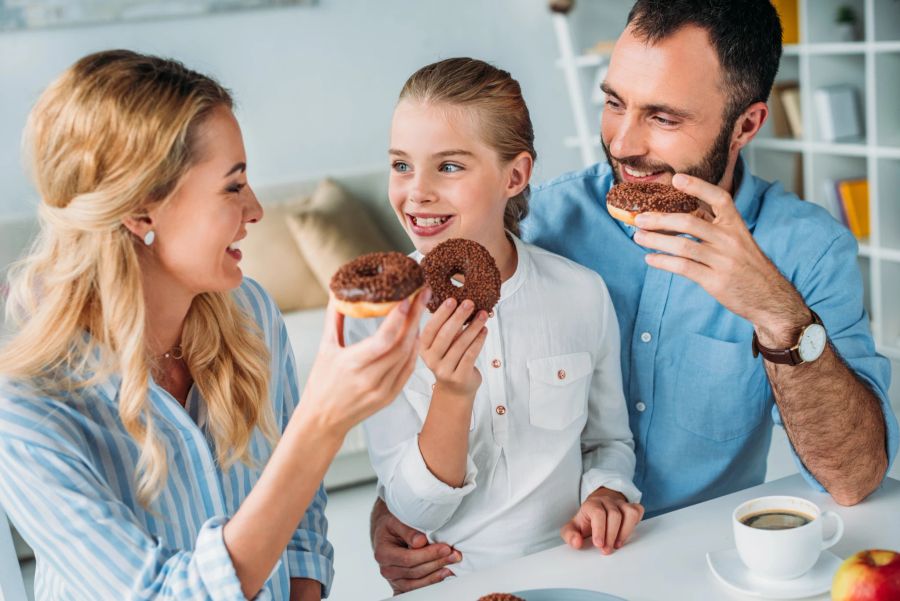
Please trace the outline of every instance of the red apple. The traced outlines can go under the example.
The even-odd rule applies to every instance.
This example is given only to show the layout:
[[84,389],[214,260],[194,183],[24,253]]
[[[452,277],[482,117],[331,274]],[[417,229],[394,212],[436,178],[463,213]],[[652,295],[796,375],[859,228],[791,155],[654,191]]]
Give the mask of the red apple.
[[833,601],[900,601],[900,552],[885,550],[865,550],[855,554],[844,561],[834,575],[831,594]]

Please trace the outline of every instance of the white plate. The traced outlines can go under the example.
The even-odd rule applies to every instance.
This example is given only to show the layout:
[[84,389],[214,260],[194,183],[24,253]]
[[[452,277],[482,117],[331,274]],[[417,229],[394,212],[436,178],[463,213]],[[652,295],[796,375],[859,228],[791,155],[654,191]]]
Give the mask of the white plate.
[[627,601],[621,597],[610,595],[605,593],[583,589],[557,588],[547,588],[545,589],[535,589],[523,591],[519,591],[512,594],[522,598],[526,601]]
[[833,578],[842,560],[827,550],[823,551],[817,563],[804,575],[796,579],[781,581],[770,580],[758,577],[750,573],[739,557],[736,548],[707,553],[707,562],[714,575],[728,588],[747,595],[775,599],[798,599],[826,593],[830,590]]

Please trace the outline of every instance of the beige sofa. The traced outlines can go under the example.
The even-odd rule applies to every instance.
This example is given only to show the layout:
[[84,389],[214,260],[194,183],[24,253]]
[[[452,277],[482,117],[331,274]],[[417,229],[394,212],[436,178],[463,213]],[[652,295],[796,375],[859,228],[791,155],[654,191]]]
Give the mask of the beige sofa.
[[[321,284],[327,270],[360,247],[360,237],[373,237],[373,229],[382,236],[377,244],[406,252],[412,250],[409,241],[393,214],[387,200],[387,168],[382,171],[353,173],[333,176],[325,182],[319,178],[254,189],[266,212],[263,221],[248,227],[248,238],[243,242],[244,260],[242,264],[245,274],[260,281],[279,301],[297,362],[298,382],[305,382],[316,353],[324,322],[324,303],[327,296]],[[332,489],[375,478],[369,463],[361,431],[358,427],[350,433],[325,479],[325,486]],[[0,220],[0,281],[5,282],[6,266],[24,252],[38,227],[34,219]],[[13,532],[29,595],[34,572],[34,560],[31,551]]]

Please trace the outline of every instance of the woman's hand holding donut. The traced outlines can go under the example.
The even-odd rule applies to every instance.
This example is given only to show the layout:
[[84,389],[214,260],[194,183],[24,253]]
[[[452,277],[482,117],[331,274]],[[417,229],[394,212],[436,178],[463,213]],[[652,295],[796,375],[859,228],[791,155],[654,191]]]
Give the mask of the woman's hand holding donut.
[[348,347],[343,346],[343,315],[336,312],[332,302],[328,305],[325,329],[319,349],[298,409],[315,417],[323,427],[331,430],[343,437],[350,428],[388,404],[400,393],[415,365],[419,321],[430,296],[430,291],[426,289],[413,298],[404,300],[388,314],[374,335]]
[[484,326],[488,318],[486,312],[480,311],[468,326],[463,326],[474,310],[474,303],[470,300],[465,300],[458,307],[454,298],[448,298],[435,312],[422,331],[419,343],[419,353],[425,363],[434,374],[436,379],[436,389],[443,394],[473,399],[476,392],[481,383],[481,374],[474,365],[485,342],[487,331]]

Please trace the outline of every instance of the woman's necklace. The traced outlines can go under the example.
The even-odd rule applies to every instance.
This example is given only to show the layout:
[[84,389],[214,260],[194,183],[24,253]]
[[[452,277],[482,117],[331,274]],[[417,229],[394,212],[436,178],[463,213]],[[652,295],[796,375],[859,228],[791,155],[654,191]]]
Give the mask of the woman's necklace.
[[176,345],[168,351],[162,355],[161,359],[172,359],[177,361],[183,359],[183,350],[180,345]]

